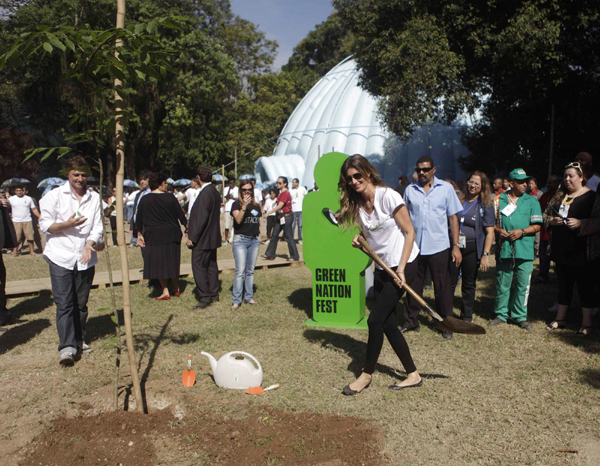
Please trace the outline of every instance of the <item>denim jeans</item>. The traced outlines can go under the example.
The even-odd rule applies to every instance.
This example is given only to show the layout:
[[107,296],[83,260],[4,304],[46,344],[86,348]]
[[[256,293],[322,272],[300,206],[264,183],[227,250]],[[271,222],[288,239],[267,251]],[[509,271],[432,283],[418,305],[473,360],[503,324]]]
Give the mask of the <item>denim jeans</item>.
[[298,241],[302,241],[302,211],[298,212],[293,212],[294,220],[294,222],[292,230],[293,232],[297,229],[298,233],[297,237]]
[[242,292],[245,287],[244,300],[247,302],[253,299],[253,293],[254,271],[259,250],[260,242],[258,237],[253,238],[241,235],[234,235],[233,244],[232,248],[236,267],[233,288],[233,293],[232,300],[233,304],[242,304]]
[[58,349],[61,354],[68,352],[75,353],[85,340],[86,334],[85,330],[88,313],[87,303],[95,272],[95,266],[79,272],[76,268],[72,270],[61,267],[49,261],[53,297],[56,305],[56,324],[60,342]]

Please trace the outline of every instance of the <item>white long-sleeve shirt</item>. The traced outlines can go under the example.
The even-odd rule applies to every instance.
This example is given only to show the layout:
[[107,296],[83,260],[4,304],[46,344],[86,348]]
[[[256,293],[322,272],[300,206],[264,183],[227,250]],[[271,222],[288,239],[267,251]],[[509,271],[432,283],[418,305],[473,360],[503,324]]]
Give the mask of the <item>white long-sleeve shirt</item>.
[[[86,264],[80,263],[84,247],[88,240],[98,243],[103,233],[103,226],[99,193],[86,191],[80,202],[72,191],[68,180],[60,187],[51,191],[40,200],[40,216],[39,224],[41,231],[47,235],[46,245],[43,255],[46,261],[50,261],[59,266],[71,270],[75,269],[76,264],[78,270],[85,270],[96,265],[97,261],[97,254],[93,252],[90,261]],[[59,233],[53,234],[47,230],[55,223],[62,223],[69,220],[74,215],[86,217],[86,220],[82,225],[65,230]]]

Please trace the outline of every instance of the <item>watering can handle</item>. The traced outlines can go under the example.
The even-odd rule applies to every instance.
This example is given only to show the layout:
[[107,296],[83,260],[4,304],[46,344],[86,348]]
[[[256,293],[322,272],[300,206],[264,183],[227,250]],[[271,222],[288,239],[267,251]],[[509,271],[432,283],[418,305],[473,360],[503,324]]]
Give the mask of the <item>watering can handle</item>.
[[243,355],[251,359],[258,367],[257,371],[260,372],[262,371],[262,367],[258,360],[255,357],[248,353],[240,351],[233,351],[230,353],[230,357],[232,357],[235,355]]

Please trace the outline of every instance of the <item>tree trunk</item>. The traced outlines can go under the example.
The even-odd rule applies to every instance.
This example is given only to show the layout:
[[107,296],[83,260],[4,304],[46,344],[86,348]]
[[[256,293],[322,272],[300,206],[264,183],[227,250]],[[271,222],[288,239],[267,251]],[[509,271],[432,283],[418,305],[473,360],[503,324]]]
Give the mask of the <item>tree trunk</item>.
[[[124,226],[123,211],[123,185],[125,168],[124,139],[124,130],[119,117],[123,107],[123,102],[120,96],[115,91],[115,116],[116,120],[115,139],[117,166],[116,180],[117,222],[117,239],[120,253],[122,277],[123,303],[123,310],[127,350],[137,410],[144,413],[144,406],[135,357],[132,328],[129,271]],[[125,0],[117,0],[117,28],[124,28],[125,12]],[[117,39],[115,57],[119,59],[118,49],[123,46],[122,41]],[[122,83],[119,79],[115,79],[114,84],[116,89],[122,87]]]

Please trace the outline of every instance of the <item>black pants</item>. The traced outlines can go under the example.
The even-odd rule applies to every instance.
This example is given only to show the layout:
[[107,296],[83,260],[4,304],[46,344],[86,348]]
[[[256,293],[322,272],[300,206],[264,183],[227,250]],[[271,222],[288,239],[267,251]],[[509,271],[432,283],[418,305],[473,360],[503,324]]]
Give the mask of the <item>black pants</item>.
[[267,219],[266,230],[267,238],[270,240],[272,236],[272,232],[276,221],[276,216],[274,215],[272,216],[268,216]]
[[192,270],[199,297],[199,304],[203,305],[207,305],[214,301],[219,301],[219,296],[218,270],[217,261],[217,249],[207,250],[203,250],[195,248],[192,251]]
[[[366,359],[363,371],[369,374],[374,374],[376,364],[382,348],[384,334],[388,339],[393,349],[400,360],[407,374],[417,371],[411,355],[407,342],[397,326],[395,315],[396,305],[404,294],[404,289],[398,287],[390,276],[383,270],[375,269],[374,280],[374,286],[378,296],[375,305],[368,318],[368,338]],[[409,286],[414,283],[418,268],[416,260],[407,264],[405,268],[405,278]]]
[[87,303],[95,272],[95,267],[80,271],[76,268],[73,270],[67,269],[50,262],[49,264],[53,297],[56,308],[56,324],[60,342],[58,347],[59,353],[63,350],[76,351],[77,347],[81,347],[86,337],[85,330],[88,313]]
[[[293,239],[293,223],[294,219],[293,215],[288,215],[284,217],[285,221],[283,228],[288,246],[289,254],[290,258],[294,260],[299,260],[299,254],[295,243]],[[273,257],[276,255],[278,240],[279,242],[279,234],[283,226],[277,220],[273,230],[271,240],[265,253],[266,256]]]
[[[431,273],[434,286],[436,310],[442,317],[451,316],[453,308],[452,299],[452,291],[450,283],[450,276],[448,268],[448,264],[450,259],[450,248],[432,255],[419,255],[416,261],[418,265],[418,271],[413,288],[416,293],[422,296],[424,280],[427,267],[431,268]],[[406,320],[405,325],[409,327],[419,327],[418,317],[421,307],[418,302],[409,296],[406,301],[404,315]]]
[[[4,264],[2,254],[0,250],[0,325],[4,323],[8,319],[9,313],[6,306],[7,302],[6,295],[6,269]],[[2,221],[1,216],[0,221]]]
[[548,253],[548,240],[541,240],[539,247],[539,270],[538,277],[539,277],[545,280],[549,280],[550,265],[551,263],[550,256]]
[[582,308],[592,308],[598,305],[595,288],[597,285],[599,274],[596,261],[586,261],[583,266],[578,267],[556,264],[555,268],[557,276],[559,288],[558,297],[558,304],[570,306],[574,287],[576,283]]
[[461,288],[462,292],[461,319],[470,322],[472,321],[473,311],[476,293],[476,286],[479,264],[480,262],[477,257],[477,250],[476,241],[467,243],[465,248],[461,249],[462,259],[461,267],[456,267],[455,263],[450,260],[449,264],[452,294],[454,296],[456,287],[459,279],[459,273],[462,269],[462,283]]
[[116,246],[118,245],[117,240],[117,217],[115,216],[110,216],[110,222],[111,230],[113,245]]

